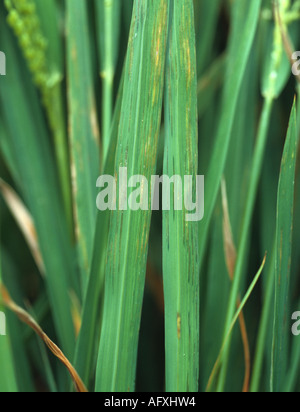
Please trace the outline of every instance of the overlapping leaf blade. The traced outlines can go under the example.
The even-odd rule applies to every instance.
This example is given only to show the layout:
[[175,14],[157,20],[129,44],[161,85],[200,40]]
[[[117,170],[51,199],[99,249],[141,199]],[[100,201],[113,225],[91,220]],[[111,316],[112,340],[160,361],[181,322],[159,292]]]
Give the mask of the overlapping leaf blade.
[[[106,268],[104,313],[98,360],[96,389],[100,391],[134,391],[138,340],[144,287],[151,213],[148,191],[142,188],[141,198],[148,196],[147,202],[149,210],[121,210],[113,211],[111,217]],[[162,105],[162,95],[166,49],[168,6],[168,0],[160,0],[156,2],[135,0],[125,72],[123,98],[115,166],[115,175],[119,176],[119,167],[127,167],[128,176],[143,175],[151,182],[150,178],[155,172],[157,147],[159,134]]]
[[[166,349],[166,390],[170,392],[181,391],[198,391],[199,363],[199,302],[200,296],[198,246],[198,221],[187,221],[187,214],[191,213],[183,207],[181,211],[175,210],[175,186],[171,191],[171,209],[163,212],[163,267],[164,277]],[[197,95],[196,58],[193,1],[179,0],[170,5],[169,34],[169,40],[166,75],[165,124],[165,149],[164,174],[170,178],[175,175],[180,176],[183,184],[185,176],[193,176],[194,182],[194,190],[188,194],[195,200],[195,178],[198,167]],[[188,186],[183,189],[188,193]]]
[[275,271],[276,275],[275,292],[275,309],[274,324],[273,347],[271,385],[271,390],[277,392],[282,392],[284,389],[285,378],[287,371],[287,363],[289,347],[290,323],[289,305],[290,297],[290,276],[292,245],[293,222],[294,210],[294,197],[295,175],[298,141],[296,118],[296,107],[294,103],[292,110],[281,166],[281,170],[279,182],[277,206],[277,221],[276,248]]
[[70,135],[71,161],[76,235],[82,275],[83,291],[87,284],[91,261],[95,229],[96,216],[95,197],[95,186],[100,170],[100,157],[98,124],[91,64],[91,45],[89,39],[89,24],[87,10],[87,3],[80,0],[67,0],[67,16],[68,84],[69,131]]
[[[1,83],[0,98],[1,112],[8,128],[10,140],[6,143],[12,145],[11,152],[15,153],[19,172],[21,177],[22,192],[34,219],[36,226],[41,249],[47,272],[47,281],[50,301],[51,301],[58,334],[64,351],[72,359],[75,342],[68,292],[73,286],[76,291],[77,283],[77,278],[72,260],[73,256],[64,217],[60,193],[51,150],[48,141],[48,137],[36,93],[31,84],[27,72],[23,70],[24,62],[18,58],[12,36],[2,18],[1,23],[1,41],[7,51],[7,55],[11,63],[11,69],[5,78],[5,82]],[[26,102],[30,98],[30,107]]]

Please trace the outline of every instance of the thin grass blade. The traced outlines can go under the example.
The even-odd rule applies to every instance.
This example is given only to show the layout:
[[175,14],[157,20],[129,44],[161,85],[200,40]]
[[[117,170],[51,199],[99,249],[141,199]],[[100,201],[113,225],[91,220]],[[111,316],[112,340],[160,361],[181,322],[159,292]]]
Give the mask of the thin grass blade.
[[218,357],[215,364],[207,386],[207,392],[209,392],[214,380],[220,366],[221,360],[228,340],[239,318],[255,287],[263,271],[266,261],[266,255],[264,260],[255,277],[247,291],[238,309],[235,314],[231,323],[227,334],[224,340]]

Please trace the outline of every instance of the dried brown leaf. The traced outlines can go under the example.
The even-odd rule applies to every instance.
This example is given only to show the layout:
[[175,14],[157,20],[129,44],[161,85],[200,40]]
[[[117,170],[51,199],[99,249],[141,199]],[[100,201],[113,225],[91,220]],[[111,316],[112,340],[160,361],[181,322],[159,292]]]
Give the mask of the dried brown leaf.
[[223,228],[224,246],[226,263],[228,271],[231,281],[233,281],[236,262],[237,253],[236,252],[235,243],[234,245],[232,230],[230,220],[228,204],[226,185],[224,178],[222,181],[222,194],[223,216]]
[[[223,216],[223,232],[224,244],[225,258],[228,271],[231,281],[233,281],[237,256],[236,248],[234,243],[231,224],[230,221],[226,184],[224,177],[222,180],[222,194]],[[239,322],[243,344],[244,349],[245,369],[245,374],[243,388],[244,393],[249,391],[250,380],[251,370],[251,359],[249,342],[246,324],[243,312],[242,311],[239,317]],[[237,302],[237,307],[239,308],[241,304],[240,298]]]
[[30,214],[21,200],[14,190],[6,183],[0,178],[0,191],[6,203],[22,232],[28,245],[34,259],[40,272],[44,277],[45,273],[45,268],[39,246],[37,234],[33,220]]
[[88,392],[84,384],[76,371],[69,361],[58,347],[45,333],[33,318],[30,314],[16,304],[11,298],[8,291],[2,283],[0,283],[0,292],[2,299],[2,303],[10,310],[17,315],[20,320],[34,330],[37,335],[43,340],[46,345],[51,351],[61,362],[67,369],[73,381],[76,388],[77,392],[82,393],[86,393]]

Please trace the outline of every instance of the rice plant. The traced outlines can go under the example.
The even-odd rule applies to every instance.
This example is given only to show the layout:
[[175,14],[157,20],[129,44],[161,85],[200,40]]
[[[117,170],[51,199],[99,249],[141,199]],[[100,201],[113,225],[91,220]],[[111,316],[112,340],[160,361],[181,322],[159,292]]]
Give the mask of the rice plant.
[[298,392],[300,385],[300,225],[299,146],[300,120],[299,96],[300,90],[300,0],[0,0],[0,367],[0,392],[7,392],[237,392]]

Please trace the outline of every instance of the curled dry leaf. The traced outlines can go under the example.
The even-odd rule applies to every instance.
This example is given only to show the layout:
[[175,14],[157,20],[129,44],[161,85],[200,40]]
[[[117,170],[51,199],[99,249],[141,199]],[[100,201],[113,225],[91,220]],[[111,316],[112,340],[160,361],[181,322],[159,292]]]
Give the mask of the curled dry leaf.
[[[225,180],[223,177],[221,186],[222,192],[223,218],[223,227],[224,247],[226,263],[230,279],[233,281],[235,269],[237,254],[236,249],[233,238],[232,229],[230,221],[228,202],[226,184]],[[245,366],[245,375],[244,379],[243,392],[245,393],[249,391],[250,380],[251,370],[251,360],[250,349],[247,330],[245,318],[242,310],[239,316],[239,321],[244,350]],[[237,306],[239,309],[241,303],[239,298],[237,302]]]
[[235,245],[233,239],[232,229],[231,226],[229,212],[227,195],[226,184],[223,177],[222,184],[222,195],[223,217],[223,228],[224,246],[226,263],[228,271],[231,281],[233,280],[237,255]]
[[46,345],[51,351],[61,362],[67,369],[73,381],[76,388],[77,392],[84,393],[88,392],[84,384],[76,371],[69,361],[55,343],[48,337],[37,323],[30,314],[17,305],[11,298],[5,286],[0,282],[0,294],[2,299],[2,303],[10,310],[17,315],[20,320],[34,330],[37,335],[41,338]]
[[225,338],[217,359],[214,366],[211,374],[206,388],[206,392],[210,392],[212,387],[213,382],[215,378],[221,364],[223,353],[229,338],[232,333],[234,327],[251,295],[256,285],[259,280],[265,266],[266,260],[267,255],[265,255],[262,264],[253,281],[245,295],[244,299],[239,303],[237,311],[232,321],[227,334]]
[[37,234],[33,220],[30,214],[21,200],[14,190],[6,183],[0,178],[0,191],[7,205],[15,219],[26,240],[34,259],[40,272],[44,277],[45,273],[45,268],[41,253],[39,247]]

